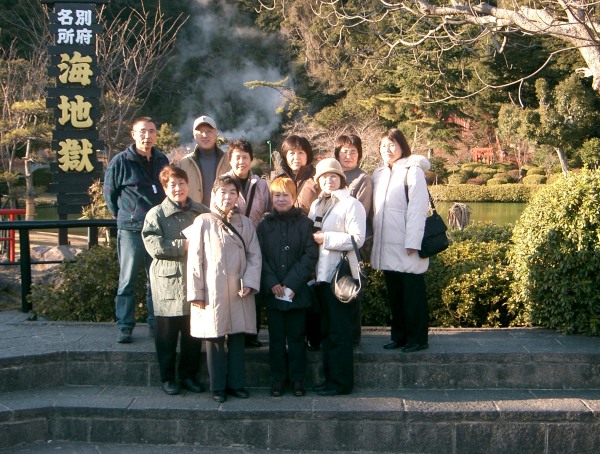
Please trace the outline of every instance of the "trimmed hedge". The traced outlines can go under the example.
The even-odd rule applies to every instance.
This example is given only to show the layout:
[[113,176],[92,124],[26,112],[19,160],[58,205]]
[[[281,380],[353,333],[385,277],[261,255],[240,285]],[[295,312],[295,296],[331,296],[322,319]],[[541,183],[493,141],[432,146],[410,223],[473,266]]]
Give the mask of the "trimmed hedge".
[[528,186],[545,184],[548,178],[544,175],[535,174],[531,174],[530,176],[529,172],[527,176],[523,177],[522,182],[523,184]]
[[[430,186],[429,190],[435,200],[457,202],[528,202],[532,196],[536,192],[543,186],[527,186],[519,184],[512,184],[497,186],[482,186],[462,184],[460,185],[438,185]],[[487,181],[488,183],[494,179]]]
[[600,336],[600,293],[598,289],[598,277],[600,273],[600,183],[600,171],[583,170],[579,173],[569,173],[568,178],[559,179],[553,185],[545,186],[528,205],[514,228],[513,247],[510,254],[510,264],[514,274],[513,293],[509,308],[515,319],[515,323],[539,325],[568,333],[576,333]]

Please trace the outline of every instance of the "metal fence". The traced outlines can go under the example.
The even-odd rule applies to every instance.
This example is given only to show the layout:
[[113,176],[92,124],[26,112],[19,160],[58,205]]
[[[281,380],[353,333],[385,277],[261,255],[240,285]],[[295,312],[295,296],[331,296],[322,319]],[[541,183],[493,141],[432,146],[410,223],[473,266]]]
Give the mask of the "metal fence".
[[116,231],[116,220],[50,220],[48,221],[4,221],[0,222],[0,231],[4,230],[9,231],[19,231],[19,236],[20,256],[18,261],[10,261],[0,262],[0,266],[13,266],[20,265],[21,287],[21,308],[22,312],[28,312],[32,309],[32,305],[28,302],[27,298],[31,291],[31,265],[43,264],[62,263],[61,261],[32,261],[30,253],[30,230],[37,230],[79,228],[88,228],[88,238],[87,245],[88,249],[93,246],[98,244],[98,229],[104,227],[113,230],[112,237]]

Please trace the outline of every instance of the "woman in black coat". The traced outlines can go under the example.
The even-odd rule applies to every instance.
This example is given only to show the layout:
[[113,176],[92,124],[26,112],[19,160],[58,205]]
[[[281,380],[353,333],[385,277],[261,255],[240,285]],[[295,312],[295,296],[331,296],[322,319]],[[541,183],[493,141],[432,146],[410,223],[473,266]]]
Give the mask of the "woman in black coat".
[[301,209],[294,207],[296,196],[296,186],[289,177],[278,177],[270,185],[273,210],[261,222],[257,228],[257,235],[261,247],[263,264],[261,282],[264,303],[267,309],[269,336],[269,359],[273,381],[271,393],[275,398],[283,395],[286,376],[286,342],[288,347],[289,363],[289,377],[293,384],[293,393],[296,397],[305,395],[304,382],[306,365],[305,352],[305,326],[307,309],[312,306],[311,288],[306,284],[312,279],[318,257],[318,246],[312,238],[313,223]]

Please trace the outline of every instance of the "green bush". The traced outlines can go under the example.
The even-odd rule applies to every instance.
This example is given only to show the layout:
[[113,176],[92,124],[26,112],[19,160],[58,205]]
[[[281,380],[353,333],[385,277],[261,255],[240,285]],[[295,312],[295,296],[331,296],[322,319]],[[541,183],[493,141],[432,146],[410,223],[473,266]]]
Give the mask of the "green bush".
[[468,179],[466,175],[465,174],[458,172],[460,173],[455,173],[448,176],[447,181],[448,179],[448,184],[453,185],[457,185],[465,183]]
[[[506,255],[509,248],[509,244],[493,240],[494,236],[505,237],[499,233],[489,235],[490,226],[483,227],[476,225],[467,227],[458,241],[454,241],[447,250],[431,259],[429,270],[425,275],[432,326],[507,326],[515,316],[509,316],[507,306],[510,289],[511,276],[506,264]],[[477,230],[487,230],[487,235],[479,236]],[[482,241],[483,237],[491,241]]]
[[496,169],[490,166],[478,166],[473,169],[473,172],[478,175],[483,174],[487,174],[491,175],[495,173],[496,173]]
[[[119,270],[115,242],[113,241],[110,246],[100,246],[94,247],[77,255],[74,261],[61,264],[58,271],[54,274],[59,277],[50,285],[33,285],[29,299],[33,306],[35,312],[51,320],[95,322],[105,322],[114,321],[114,299],[118,288]],[[136,299],[138,303],[136,309],[136,319],[145,320],[147,316],[147,309],[145,303],[145,274],[142,270],[139,277],[136,292]]]
[[492,186],[505,185],[509,183],[509,182],[507,178],[496,178],[495,176],[486,182],[488,186]]
[[487,180],[488,179],[483,178],[482,179],[483,175],[480,175],[480,176],[473,178],[468,179],[466,183],[468,184],[477,185],[485,185]]
[[435,200],[456,202],[527,202],[531,197],[540,187],[534,186],[527,186],[519,184],[512,184],[496,186],[482,186],[462,184],[460,185],[434,185],[429,188],[432,196]]
[[534,175],[541,175],[545,176],[546,174],[546,172],[544,168],[538,167],[532,167],[527,169],[527,176]]
[[363,326],[388,326],[390,322],[390,312],[388,304],[386,286],[383,272],[378,270],[373,270],[367,263],[367,269],[369,273],[369,282],[365,294],[365,298],[361,303],[361,313]]
[[480,163],[476,162],[468,162],[460,165],[461,170],[468,172],[473,172],[473,171],[476,167],[480,166]]
[[513,293],[510,304],[510,311],[516,318],[516,323],[539,325],[568,333],[577,333],[600,336],[600,293],[597,288],[600,269],[600,171],[583,170],[578,174],[570,173],[568,177],[556,181],[553,185],[545,186],[527,206],[515,227],[513,238],[514,246],[510,253],[510,264],[514,272]]
[[546,184],[552,184],[558,180],[564,177],[562,173],[553,173],[547,177]]
[[521,171],[518,169],[511,169],[513,170],[508,170],[506,173],[512,182],[518,182],[520,179],[521,175]]
[[529,172],[524,178],[523,176],[522,183],[525,185],[531,186],[532,185],[541,185],[546,183],[547,177],[544,175],[535,174],[531,174],[530,176]]

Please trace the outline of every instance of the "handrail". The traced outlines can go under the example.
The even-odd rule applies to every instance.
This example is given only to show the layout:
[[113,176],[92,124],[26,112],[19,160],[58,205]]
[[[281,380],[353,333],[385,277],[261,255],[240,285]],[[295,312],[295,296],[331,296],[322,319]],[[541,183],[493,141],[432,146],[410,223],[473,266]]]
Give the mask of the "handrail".
[[0,221],[0,230],[19,230],[20,259],[17,263],[13,261],[0,263],[0,265],[16,265],[20,264],[21,280],[21,311],[27,313],[32,309],[32,304],[27,301],[27,297],[31,290],[31,264],[61,263],[56,261],[31,261],[29,231],[32,230],[42,230],[47,229],[88,227],[88,249],[93,246],[98,244],[98,228],[103,227],[107,227],[111,229],[116,229],[116,220],[112,219],[91,219],[89,220],[66,220],[22,221]]

